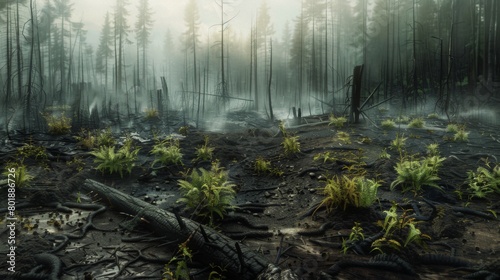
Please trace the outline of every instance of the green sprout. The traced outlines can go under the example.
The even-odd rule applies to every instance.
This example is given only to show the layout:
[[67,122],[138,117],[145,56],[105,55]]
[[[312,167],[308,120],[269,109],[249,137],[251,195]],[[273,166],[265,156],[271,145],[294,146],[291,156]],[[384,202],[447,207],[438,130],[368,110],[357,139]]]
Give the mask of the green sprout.
[[165,165],[172,164],[182,164],[182,159],[183,155],[179,145],[179,141],[168,138],[154,145],[150,153],[155,155],[155,159],[152,164],[152,167],[159,162]]
[[329,117],[329,124],[327,125],[333,125],[337,128],[339,128],[343,127],[346,122],[347,122],[347,118],[342,116],[338,117],[335,117],[332,113]]
[[215,214],[222,219],[227,212],[235,207],[232,204],[236,193],[234,189],[235,185],[228,180],[228,173],[220,167],[218,162],[212,163],[211,170],[206,170],[203,168],[199,168],[198,171],[194,170],[192,171],[187,180],[178,180],[182,197],[177,201],[185,203],[188,208],[194,210],[194,214],[203,217],[208,217],[211,225],[213,225]]
[[107,171],[111,174],[117,171],[123,178],[123,172],[126,171],[130,174],[134,166],[138,156],[139,148],[135,149],[132,148],[132,141],[129,137],[125,142],[123,146],[115,153],[115,146],[102,146],[95,150],[89,153],[95,157],[94,162],[100,164],[95,168],[103,173]]
[[408,125],[408,127],[413,128],[423,128],[425,124],[425,123],[422,118],[416,118],[412,120]]
[[416,160],[405,158],[396,164],[395,169],[397,173],[397,179],[391,183],[390,189],[393,190],[396,186],[401,185],[404,192],[412,190],[416,195],[421,192],[423,186],[430,186],[442,191],[442,188],[437,183],[440,179],[438,176],[438,170],[445,158],[437,156],[430,156],[420,160]]
[[381,121],[381,127],[385,129],[391,129],[395,128],[396,124],[393,120],[389,119],[388,119]]

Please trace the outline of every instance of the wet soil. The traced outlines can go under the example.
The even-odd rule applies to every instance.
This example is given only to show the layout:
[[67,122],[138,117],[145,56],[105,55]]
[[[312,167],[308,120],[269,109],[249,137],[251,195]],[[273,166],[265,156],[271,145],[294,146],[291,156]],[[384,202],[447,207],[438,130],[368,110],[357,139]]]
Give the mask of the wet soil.
[[[335,264],[345,260],[368,261],[378,252],[355,253],[352,249],[342,253],[342,239],[348,239],[355,222],[360,223],[365,237],[373,236],[381,230],[377,222],[384,219],[383,211],[389,210],[393,202],[399,204],[399,213],[413,214],[412,202],[426,216],[434,210],[423,200],[432,201],[437,213],[430,221],[418,221],[417,227],[431,238],[422,246],[413,245],[397,250],[384,247],[384,252],[397,254],[411,265],[417,274],[411,276],[383,269],[355,267],[346,267],[337,275],[339,279],[457,279],[472,272],[441,264],[430,264],[419,261],[419,256],[430,254],[454,256],[472,263],[477,269],[489,264],[489,270],[498,272],[500,255],[500,224],[493,214],[500,213],[499,195],[494,193],[483,199],[469,199],[465,182],[468,170],[475,170],[487,160],[495,165],[500,152],[500,132],[498,128],[477,123],[466,123],[469,136],[468,142],[452,141],[452,134],[445,131],[447,120],[427,118],[425,128],[409,128],[404,125],[386,131],[369,123],[351,124],[339,129],[328,125],[328,115],[304,118],[300,124],[287,120],[287,133],[298,136],[301,152],[285,156],[277,123],[270,123],[257,113],[239,112],[226,115],[226,122],[220,121],[216,129],[200,129],[190,128],[186,136],[178,135],[183,156],[183,164],[151,168],[154,156],[149,153],[154,144],[153,134],[161,138],[169,133],[160,124],[143,121],[133,128],[116,133],[117,137],[134,132],[134,145],[141,148],[138,161],[131,174],[125,176],[104,174],[94,169],[93,157],[71,135],[57,136],[38,134],[29,136],[18,133],[2,143],[0,154],[3,163],[18,160],[15,149],[28,142],[47,147],[48,160],[29,159],[24,162],[34,178],[30,186],[17,189],[16,200],[18,207],[16,271],[27,272],[36,266],[33,255],[51,250],[62,242],[53,236],[78,232],[91,210],[72,208],[73,213],[64,213],[56,209],[52,202],[107,203],[93,199],[92,194],[79,193],[79,187],[84,179],[90,178],[142,199],[169,211],[180,210],[182,215],[196,219],[176,201],[180,196],[176,182],[194,168],[210,168],[210,161],[196,161],[195,151],[209,136],[209,146],[214,147],[214,156],[229,173],[230,178],[236,185],[237,194],[234,203],[238,207],[229,217],[244,217],[259,228],[251,228],[235,218],[215,223],[219,230],[263,254],[283,268],[291,268],[304,279],[318,279],[320,273]],[[64,264],[62,279],[89,279],[90,274],[96,279],[160,279],[166,265],[179,248],[169,238],[150,235],[146,220],[133,229],[124,227],[124,222],[133,219],[110,208],[93,219],[93,228],[80,238],[74,238],[56,254]],[[391,192],[389,187],[396,177],[394,167],[401,155],[388,147],[397,134],[407,136],[406,153],[425,155],[427,144],[438,143],[440,155],[446,158],[439,173],[439,184],[445,192],[425,187],[418,193],[401,193],[400,187]],[[367,177],[379,180],[378,201],[369,208],[340,208],[329,211],[317,207],[324,197],[322,190],[330,176],[349,173],[355,167],[360,167]],[[190,272],[193,279],[207,279],[209,272],[215,270],[223,273],[223,268],[201,268],[194,257]],[[267,159],[280,174],[258,173],[254,169],[255,160],[260,157]],[[7,189],[1,186],[0,209],[7,204]],[[459,207],[481,211],[485,216],[471,215]],[[332,160],[314,159],[317,155],[328,151]],[[76,158],[85,164],[80,172],[71,161]],[[339,140],[338,131],[348,132],[349,141]],[[7,240],[9,232],[3,225],[0,240]],[[378,156],[384,149],[391,155],[390,159],[382,159]],[[0,251],[4,257],[8,247],[1,241]],[[7,271],[7,262],[1,261],[0,271]],[[25,208],[21,207],[25,201],[31,203]]]

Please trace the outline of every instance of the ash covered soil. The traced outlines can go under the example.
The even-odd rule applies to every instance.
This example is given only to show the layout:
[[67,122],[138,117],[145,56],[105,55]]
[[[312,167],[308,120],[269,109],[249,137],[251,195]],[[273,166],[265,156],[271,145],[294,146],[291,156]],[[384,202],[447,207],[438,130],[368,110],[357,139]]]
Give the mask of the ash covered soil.
[[[209,131],[191,127],[185,137],[179,136],[184,165],[151,166],[155,155],[149,154],[154,144],[152,131],[161,136],[160,124],[138,121],[135,127],[115,133],[116,138],[134,132],[134,145],[141,148],[137,163],[130,174],[124,176],[103,174],[94,169],[93,157],[71,136],[28,135],[16,134],[0,148],[2,164],[16,159],[16,149],[29,142],[47,147],[48,160],[44,165],[33,159],[24,162],[34,177],[31,186],[17,189],[18,218],[17,231],[16,271],[27,272],[36,267],[33,255],[52,250],[64,241],[57,236],[73,233],[85,224],[86,218],[93,210],[73,208],[71,213],[60,212],[55,202],[107,203],[95,200],[91,194],[79,193],[79,187],[85,179],[93,179],[170,211],[179,210],[182,216],[197,219],[176,200],[180,197],[177,181],[194,168],[210,168],[210,161],[195,161],[196,148],[203,145],[205,136],[209,137],[209,146],[214,147],[214,156],[227,171],[237,191],[234,204],[238,206],[226,219],[215,223],[219,231],[243,243],[284,268],[290,268],[304,279],[316,279],[335,265],[337,279],[452,279],[471,276],[482,278],[500,276],[500,224],[495,214],[500,212],[499,194],[491,193],[482,199],[468,199],[467,172],[485,164],[485,159],[494,165],[500,153],[500,132],[497,127],[463,121],[469,134],[467,142],[452,141],[453,134],[445,131],[447,119],[427,119],[424,128],[409,128],[404,125],[386,131],[367,123],[347,125],[339,129],[328,125],[328,115],[308,117],[299,124],[287,121],[286,129],[289,135],[299,136],[300,153],[285,155],[282,145],[283,137],[278,128],[278,123],[269,123],[256,113],[235,112],[227,115],[226,122],[218,121],[218,128]],[[93,227],[82,238],[72,238],[69,243],[55,253],[63,262],[63,279],[161,279],[164,267],[179,249],[168,237],[150,235],[146,221],[137,221],[138,227],[126,229],[123,225],[132,218],[111,208],[93,218]],[[397,202],[399,214],[414,215],[417,228],[429,237],[423,246],[413,244],[397,249],[382,247],[385,253],[398,255],[398,260],[386,263],[405,263],[395,267],[372,258],[380,252],[369,246],[363,249],[342,251],[342,241],[348,239],[355,223],[359,223],[366,239],[382,231],[377,221],[384,221],[384,211],[388,211]],[[427,186],[417,194],[410,192],[402,193],[400,187],[391,192],[390,186],[397,176],[394,168],[400,157],[397,151],[388,148],[398,134],[408,138],[405,147],[406,153],[426,155],[427,144],[438,143],[441,156],[445,158],[439,171],[439,184],[445,192]],[[353,169],[379,181],[378,200],[369,208],[340,207],[330,211],[318,206],[325,196],[322,191],[328,177],[350,173]],[[222,267],[202,268],[195,259],[188,264],[192,279],[207,279],[211,271],[224,272]],[[254,168],[257,157],[270,161],[275,173],[257,173]],[[84,163],[83,170],[79,171],[70,163],[76,157]],[[7,204],[7,189],[1,187],[1,209]],[[0,240],[7,240],[9,233],[3,219]],[[339,139],[339,131],[349,133],[349,140]],[[1,241],[1,253],[4,259],[8,247]],[[390,159],[380,159],[383,149],[391,155]],[[0,271],[7,272],[7,262],[1,261]],[[328,153],[329,159],[314,157]],[[409,264],[408,270],[400,268]]]

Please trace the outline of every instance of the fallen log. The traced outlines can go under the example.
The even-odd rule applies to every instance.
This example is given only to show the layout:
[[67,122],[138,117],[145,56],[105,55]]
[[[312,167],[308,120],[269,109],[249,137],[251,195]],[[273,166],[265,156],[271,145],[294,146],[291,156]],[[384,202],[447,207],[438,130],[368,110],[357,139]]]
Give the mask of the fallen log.
[[83,185],[83,190],[95,193],[116,209],[147,220],[149,226],[156,234],[166,236],[171,239],[181,242],[190,239],[187,245],[195,254],[195,258],[199,261],[208,265],[213,264],[222,267],[226,270],[228,279],[270,279],[291,280],[300,279],[289,270],[282,271],[263,256],[253,251],[249,248],[210,228],[188,219],[162,209],[110,187],[90,179],[86,179]]

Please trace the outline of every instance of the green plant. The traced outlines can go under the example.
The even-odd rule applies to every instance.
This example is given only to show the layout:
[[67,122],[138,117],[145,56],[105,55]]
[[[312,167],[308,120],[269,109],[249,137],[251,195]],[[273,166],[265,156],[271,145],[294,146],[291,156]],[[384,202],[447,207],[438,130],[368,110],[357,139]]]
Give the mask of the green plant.
[[197,169],[200,171],[193,170],[187,180],[179,180],[178,182],[182,196],[178,201],[185,203],[188,208],[194,210],[194,214],[203,217],[208,217],[211,225],[213,225],[214,217],[215,214],[221,218],[224,216],[227,211],[234,208],[232,202],[235,197],[235,190],[233,189],[235,185],[228,180],[228,173],[220,167],[218,162],[213,162],[211,168],[209,171],[202,168]]
[[159,114],[157,110],[153,108],[146,108],[144,114],[145,112],[145,118],[149,120],[156,119],[160,118],[159,117]]
[[454,135],[453,137],[453,141],[458,141],[467,142],[468,140],[468,138],[469,132],[467,132],[463,129],[459,129]]
[[346,122],[347,122],[347,118],[343,116],[337,117],[336,117],[332,114],[330,114],[329,119],[329,124],[327,125],[333,125],[337,128],[339,128],[343,127]]
[[411,190],[416,194],[420,192],[423,186],[429,186],[441,190],[443,189],[436,183],[440,179],[438,176],[438,170],[445,158],[437,156],[431,156],[418,160],[414,160],[411,158],[402,158],[401,161],[396,164],[395,169],[397,173],[397,179],[391,183],[390,189],[393,190],[397,185],[402,185],[402,191],[405,192]]
[[484,198],[489,194],[493,192],[500,194],[500,165],[495,165],[492,169],[490,166],[488,162],[487,162],[485,167],[481,166],[477,168],[476,172],[470,171],[467,172],[468,177],[467,177],[466,181],[468,185],[468,189],[472,197]]
[[71,160],[66,162],[66,165],[70,167],[73,167],[77,172],[81,172],[84,168],[85,167],[85,163],[82,159],[78,157],[75,157]]
[[436,113],[431,113],[427,115],[427,118],[430,119],[439,119],[439,115]]
[[350,142],[350,135],[346,132],[342,131],[338,131],[336,134],[337,139],[338,139],[343,142],[347,144],[351,143]]
[[115,146],[102,146],[89,153],[95,156],[94,163],[100,164],[95,168],[103,173],[107,171],[111,174],[117,171],[123,178],[123,171],[128,171],[126,172],[131,173],[132,169],[135,165],[138,153],[140,149],[139,148],[135,149],[132,148],[132,142],[129,138],[120,149],[115,153]]
[[155,159],[152,164],[152,167],[159,162],[165,165],[170,164],[182,164],[182,159],[183,155],[179,146],[179,141],[168,138],[154,145],[150,153],[155,155]]
[[288,135],[288,134],[285,127],[285,123],[282,121],[280,121],[279,126],[278,125],[280,131],[283,136],[283,140],[281,144],[283,147],[285,156],[286,156],[300,152],[300,142],[298,141],[299,137],[300,136],[294,136]]
[[337,158],[330,153],[332,152],[326,152],[322,153],[319,153],[314,156],[313,159],[315,161],[322,159],[323,161],[323,163],[329,162],[333,162],[337,160]]
[[431,156],[438,156],[439,154],[439,144],[435,143],[430,143],[432,144],[427,145],[427,154]]
[[446,132],[456,133],[460,128],[457,124],[448,124],[446,128]]
[[396,124],[393,120],[389,119],[388,119],[381,121],[381,127],[385,129],[391,129],[395,128]]
[[261,173],[270,172],[271,168],[271,162],[267,160],[266,160],[262,157],[257,157],[255,161],[254,168],[254,169],[257,173]]
[[196,149],[196,153],[195,151],[197,161],[198,160],[211,160],[213,156],[213,154],[214,148],[208,146],[209,137],[208,136],[204,136],[204,144]]
[[348,239],[346,241],[343,237],[342,246],[342,251],[345,255],[350,247],[351,249],[351,245],[359,241],[365,240],[364,239],[363,228],[362,228],[360,223],[356,222],[354,222],[354,226],[352,227],[351,232]]
[[79,132],[77,136],[73,136],[78,141],[78,144],[89,150],[97,147],[106,146],[113,146],[117,143],[113,137],[111,129],[107,127],[107,129],[99,131],[95,130],[92,131],[83,129]]
[[47,122],[49,133],[55,135],[60,135],[69,133],[71,129],[71,119],[66,117],[63,113],[58,117],[57,116],[50,114],[45,114],[43,115]]
[[325,186],[322,190],[322,194],[326,195],[318,207],[326,206],[327,212],[331,212],[334,209],[340,206],[345,210],[348,206],[361,207],[368,207],[377,199],[377,188],[379,187],[379,183],[373,180],[362,177],[349,177],[345,175],[340,176],[334,176],[328,179]]
[[358,199],[359,206],[364,208],[369,207],[377,200],[377,191],[379,186],[380,188],[380,184],[377,180],[368,179],[364,177],[357,177],[355,178],[357,190],[359,194],[359,201]]
[[[408,215],[408,210],[405,210],[400,216],[397,212],[397,204],[393,203],[390,209],[383,211],[386,215],[383,222],[378,220],[377,224],[382,227],[384,232],[383,236],[372,243],[372,251],[379,251],[383,253],[383,248],[388,247],[399,251],[402,247],[406,247],[410,244],[415,244],[423,246],[425,239],[432,239],[427,235],[422,233],[416,226],[415,218]],[[407,238],[404,238],[405,234]]]
[[90,150],[96,147],[97,139],[96,133],[92,132],[88,130],[82,129],[74,138],[78,141],[78,145]]
[[116,140],[114,138],[112,133],[111,128],[106,128],[108,129],[102,130],[97,134],[97,146],[111,146],[116,144]]
[[43,160],[41,161],[47,160],[48,156],[45,147],[36,145],[32,143],[31,139],[29,143],[25,143],[22,147],[17,148],[17,155],[23,159],[30,158],[37,160]]
[[272,167],[271,161],[266,160],[262,157],[260,156],[258,157],[257,157],[254,163],[254,170],[259,174],[264,173],[268,173],[272,175],[280,177],[284,174],[284,172],[278,168],[276,168]]
[[395,120],[396,123],[408,123],[410,120],[411,119],[407,116],[402,115],[398,116]]
[[395,139],[391,141],[390,148],[391,149],[395,149],[399,151],[401,154],[401,152],[405,146],[406,142],[406,140],[409,138],[402,136],[404,135],[397,134]]
[[413,119],[410,123],[409,121],[408,127],[413,128],[423,128],[425,124],[425,123],[422,118],[417,118]]
[[[188,261],[192,263],[192,251],[187,245],[192,237],[191,235],[185,242],[179,244],[179,248],[175,255],[174,255],[164,267],[162,276],[163,276],[162,280],[178,280],[182,279],[186,280],[190,280],[191,278],[189,274],[189,269],[187,265]],[[175,271],[172,271],[170,267],[176,261]]]
[[300,151],[300,142],[298,141],[299,137],[300,136],[286,136],[283,138],[282,147],[283,145],[285,155],[289,155],[293,154],[301,152]]
[[390,159],[391,157],[391,155],[387,152],[386,148],[384,148],[379,155],[379,158],[382,159]]
[[27,166],[25,165],[21,162],[10,162],[6,164],[5,171],[3,172],[3,176],[8,179],[9,184],[13,179],[16,188],[20,188],[22,187],[29,186],[29,184],[34,178],[34,176],[30,175],[27,169]]

